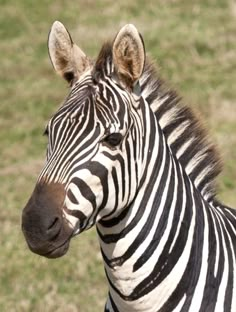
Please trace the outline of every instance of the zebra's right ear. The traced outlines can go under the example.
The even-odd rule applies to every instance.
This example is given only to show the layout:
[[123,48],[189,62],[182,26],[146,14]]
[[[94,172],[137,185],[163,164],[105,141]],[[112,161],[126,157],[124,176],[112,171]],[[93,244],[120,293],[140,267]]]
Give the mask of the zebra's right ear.
[[55,21],[52,26],[48,39],[48,49],[50,58],[53,66],[56,72],[71,84],[81,76],[86,70],[90,65],[89,60],[81,49],[77,45],[73,43],[72,39],[69,33],[62,23],[58,21]]

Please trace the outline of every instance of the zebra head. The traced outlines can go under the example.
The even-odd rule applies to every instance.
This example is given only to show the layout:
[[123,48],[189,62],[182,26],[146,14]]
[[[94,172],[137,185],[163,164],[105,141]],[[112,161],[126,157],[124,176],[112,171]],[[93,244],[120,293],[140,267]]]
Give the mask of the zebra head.
[[143,41],[136,28],[130,24],[123,27],[116,36],[112,43],[104,45],[96,61],[92,63],[78,46],[74,44],[69,33],[60,22],[54,22],[48,40],[49,53],[53,66],[57,73],[69,82],[71,89],[69,94],[64,103],[50,120],[45,130],[48,140],[46,163],[38,179],[34,190],[23,212],[22,221],[22,229],[30,249],[38,254],[49,257],[58,257],[63,255],[68,249],[71,237],[89,228],[98,222],[108,222],[124,212],[125,208],[132,202],[138,187],[142,175],[143,147],[141,143],[144,138],[145,121],[142,119],[141,108],[142,97],[139,81],[143,71],[145,60],[145,53]]

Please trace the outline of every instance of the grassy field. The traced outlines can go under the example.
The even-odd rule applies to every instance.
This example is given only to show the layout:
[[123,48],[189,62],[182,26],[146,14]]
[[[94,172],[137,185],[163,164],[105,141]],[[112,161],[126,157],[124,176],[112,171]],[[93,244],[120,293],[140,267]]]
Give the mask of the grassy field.
[[219,147],[224,163],[224,169],[219,179],[219,198],[229,205],[236,207],[236,34],[235,30],[236,14],[236,4],[234,0],[171,0],[134,1],[80,0],[71,2],[42,0],[37,2],[29,0],[0,0],[0,49],[1,53],[0,88],[0,222],[1,229],[0,242],[0,311],[69,312],[75,311],[88,312],[102,311],[107,290],[100,253],[94,229],[73,240],[70,250],[65,257],[53,261],[42,258],[29,252],[22,235],[20,227],[21,212],[33,188],[36,179],[44,160],[47,139],[42,135],[46,122],[69,91],[66,84],[55,75],[48,58],[46,45],[48,32],[54,20],[61,20],[71,32],[76,42],[89,56],[96,56],[103,41],[112,36],[126,23],[131,22],[136,25],[144,37],[147,52],[158,64],[161,76],[178,91],[185,101],[201,114],[213,140]]

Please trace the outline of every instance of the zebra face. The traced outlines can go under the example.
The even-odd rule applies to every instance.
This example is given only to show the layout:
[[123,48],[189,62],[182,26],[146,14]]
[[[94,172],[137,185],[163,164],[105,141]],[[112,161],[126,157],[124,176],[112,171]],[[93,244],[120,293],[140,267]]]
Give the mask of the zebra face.
[[138,186],[140,174],[141,145],[142,135],[140,128],[142,122],[138,108],[141,100],[138,81],[142,73],[145,59],[144,47],[141,37],[133,25],[124,26],[116,37],[112,44],[106,44],[102,49],[97,60],[93,65],[79,48],[73,43],[69,34],[61,23],[55,21],[49,36],[49,52],[52,63],[57,72],[71,84],[71,91],[64,104],[50,120],[44,134],[48,135],[47,161],[40,175],[34,191],[23,212],[22,221],[22,228],[29,247],[34,252],[47,257],[57,257],[63,255],[68,249],[71,237],[91,227],[97,222],[108,221],[117,216],[133,199]]

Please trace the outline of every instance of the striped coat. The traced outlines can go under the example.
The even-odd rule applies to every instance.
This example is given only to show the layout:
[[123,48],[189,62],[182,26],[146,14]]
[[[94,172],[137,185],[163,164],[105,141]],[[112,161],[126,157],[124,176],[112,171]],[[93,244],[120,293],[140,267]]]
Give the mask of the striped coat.
[[236,312],[236,211],[221,204],[216,198],[215,179],[220,171],[220,162],[214,146],[209,141],[199,121],[188,107],[184,106],[174,92],[166,89],[164,83],[160,80],[153,64],[146,59],[143,40],[134,25],[127,25],[120,30],[113,42],[104,44],[96,61],[92,63],[81,49],[73,43],[70,35],[60,22],[54,22],[49,37],[49,54],[55,70],[71,84],[71,90],[65,102],[50,120],[45,132],[48,138],[47,161],[39,176],[35,189],[23,212],[22,226],[29,248],[34,252],[50,258],[62,256],[67,252],[71,238],[96,224],[109,290],[105,312],[125,312],[134,311],[157,312],[177,311],[204,312]]

